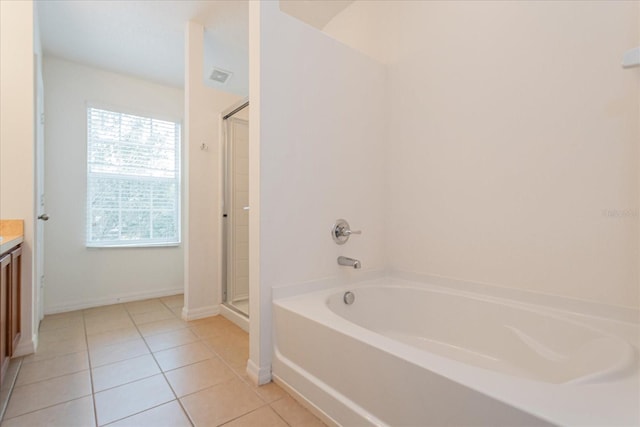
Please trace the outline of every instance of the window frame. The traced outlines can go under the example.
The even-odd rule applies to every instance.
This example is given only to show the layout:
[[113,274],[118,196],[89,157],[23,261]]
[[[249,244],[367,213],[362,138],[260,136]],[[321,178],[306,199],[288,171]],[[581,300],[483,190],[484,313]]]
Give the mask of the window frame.
[[[183,164],[182,160],[183,134],[183,125],[181,120],[153,113],[137,111],[117,106],[92,103],[87,102],[85,106],[86,143],[85,147],[86,151],[85,162],[86,171],[85,192],[85,245],[88,249],[131,248],[176,247],[182,246],[182,197],[183,191],[182,182]],[[91,109],[107,111],[115,114],[136,116],[144,119],[170,122],[177,126],[178,136],[175,143],[176,191],[177,195],[175,203],[176,215],[176,241],[153,241],[156,239],[119,240],[90,241],[90,224],[92,211],[90,193],[90,176],[97,174],[92,174],[89,167],[90,153],[90,113]],[[158,182],[163,178],[135,177],[137,179]],[[113,176],[125,179],[133,176],[124,174],[113,174]],[[172,178],[165,179],[173,181]]]

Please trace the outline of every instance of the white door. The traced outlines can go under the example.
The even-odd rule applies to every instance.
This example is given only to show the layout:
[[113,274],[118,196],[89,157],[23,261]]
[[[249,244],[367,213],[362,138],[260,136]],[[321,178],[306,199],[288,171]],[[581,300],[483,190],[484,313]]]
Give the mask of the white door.
[[44,317],[44,223],[48,219],[45,208],[44,177],[45,167],[44,160],[44,90],[42,76],[37,70],[42,69],[36,65],[41,59],[36,54],[34,64],[36,64],[35,81],[36,110],[35,125],[36,147],[35,145],[36,168],[35,172],[36,188],[36,212],[38,219],[36,222],[35,243],[35,256],[36,278],[37,288],[34,296],[36,303],[37,310],[36,315],[36,330],[40,320]]

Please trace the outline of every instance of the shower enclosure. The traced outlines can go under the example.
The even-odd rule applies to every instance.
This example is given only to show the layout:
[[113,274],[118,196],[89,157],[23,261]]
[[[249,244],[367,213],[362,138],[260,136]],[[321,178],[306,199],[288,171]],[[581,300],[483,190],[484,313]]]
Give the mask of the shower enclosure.
[[224,196],[223,222],[225,239],[223,253],[224,257],[223,262],[224,268],[222,298],[223,304],[232,311],[248,318],[249,314],[249,177],[249,141],[248,102],[244,102],[223,116],[225,140]]

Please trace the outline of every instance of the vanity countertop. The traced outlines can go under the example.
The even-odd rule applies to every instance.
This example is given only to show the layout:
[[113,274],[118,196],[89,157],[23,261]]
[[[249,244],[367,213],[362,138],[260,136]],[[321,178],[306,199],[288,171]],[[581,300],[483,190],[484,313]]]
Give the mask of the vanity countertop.
[[23,220],[8,219],[10,220],[0,220],[0,254],[8,251],[19,244],[23,242],[24,231],[24,224]]

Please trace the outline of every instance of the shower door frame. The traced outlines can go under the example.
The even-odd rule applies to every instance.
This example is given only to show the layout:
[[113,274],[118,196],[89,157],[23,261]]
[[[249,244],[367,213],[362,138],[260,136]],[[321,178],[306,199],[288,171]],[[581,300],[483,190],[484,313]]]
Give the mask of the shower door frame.
[[[231,186],[233,181],[232,177],[230,176],[231,168],[230,164],[231,160],[232,150],[230,146],[233,135],[230,119],[238,112],[249,106],[249,100],[246,98],[240,102],[223,111],[221,116],[223,137],[222,152],[222,157],[223,161],[222,168],[222,219],[221,274],[221,301],[223,306],[243,317],[249,318],[249,314],[243,312],[228,301],[228,289],[229,285],[231,264],[233,260],[233,256],[231,252],[233,244],[231,237],[232,215],[232,190]],[[250,301],[250,291],[248,291],[248,298]],[[236,118],[236,120],[244,120],[242,119]]]

